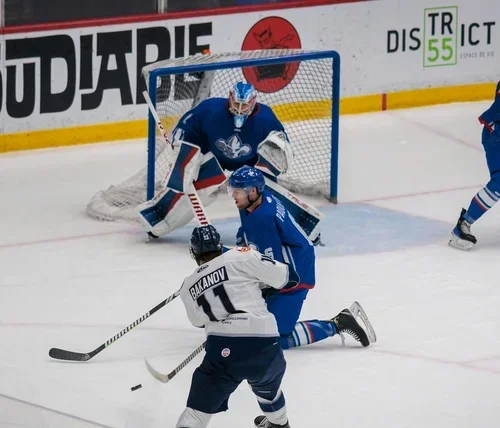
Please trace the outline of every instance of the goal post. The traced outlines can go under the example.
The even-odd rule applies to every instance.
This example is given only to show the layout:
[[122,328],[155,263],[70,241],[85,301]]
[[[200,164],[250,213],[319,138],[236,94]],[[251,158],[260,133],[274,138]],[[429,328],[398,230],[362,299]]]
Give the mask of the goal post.
[[[279,177],[278,182],[290,190],[300,193],[321,195],[336,204],[338,195],[339,134],[340,68],[340,55],[335,51],[311,51],[291,49],[259,50],[230,53],[201,54],[161,61],[145,66],[142,70],[149,95],[167,132],[171,133],[180,117],[206,98],[217,97],[227,98],[231,87],[240,80],[252,83],[257,91],[257,101],[270,106],[287,131],[294,151],[294,162],[291,169]],[[146,200],[152,199],[159,190],[159,183],[168,170],[164,148],[165,144],[159,136],[154,118],[149,112],[147,164],[143,170],[121,183],[97,194],[88,205],[87,211],[91,216],[107,220],[121,219],[134,220],[134,208]]]
[[[290,105],[294,103],[316,103],[319,107],[322,101],[330,111],[331,122],[328,136],[330,147],[329,159],[330,169],[328,189],[301,189],[300,183],[295,185],[295,190],[312,190],[323,195],[333,202],[337,202],[338,179],[339,102],[340,98],[340,55],[335,51],[265,50],[232,53],[201,55],[155,63],[144,68],[143,73],[148,83],[148,91],[151,99],[156,107],[157,94],[162,92],[161,81],[168,76],[179,76],[194,75],[206,72],[214,72],[220,76],[236,76],[232,81],[217,76],[211,84],[211,95],[227,97],[231,84],[236,82],[241,69],[289,64],[297,64],[299,69],[284,88],[275,92],[261,92],[258,85],[254,85],[259,92],[258,101],[264,102],[276,111],[281,111],[285,117],[284,126],[288,132],[286,118],[291,118],[290,122],[299,122],[300,113],[309,113],[304,115],[307,120],[315,118],[307,105],[302,108],[306,112],[301,112],[297,106]],[[296,89],[287,89],[288,85],[293,88],[293,80],[300,78],[300,66],[309,60],[321,65],[309,77],[318,81],[318,74],[324,72],[326,68],[331,67],[330,75],[324,76],[327,90],[322,89],[321,94],[313,94],[314,86],[301,83],[302,94]],[[148,152],[150,156],[148,163],[148,200],[154,196],[155,169],[153,159],[156,141],[156,127],[154,119],[149,113],[148,136]],[[273,90],[272,84],[265,85],[266,78],[259,80],[264,91]],[[291,137],[293,147],[303,144]],[[291,110],[295,107],[294,117],[286,111],[287,105]],[[166,112],[157,108],[164,116],[173,113],[174,109]],[[219,81],[225,84],[221,89]],[[169,88],[176,85],[171,82]],[[319,112],[318,116],[322,116],[324,112]],[[311,66],[303,74],[307,74]],[[287,92],[291,94],[287,100]],[[243,78],[247,77],[243,72]],[[325,153],[317,153],[321,156]]]

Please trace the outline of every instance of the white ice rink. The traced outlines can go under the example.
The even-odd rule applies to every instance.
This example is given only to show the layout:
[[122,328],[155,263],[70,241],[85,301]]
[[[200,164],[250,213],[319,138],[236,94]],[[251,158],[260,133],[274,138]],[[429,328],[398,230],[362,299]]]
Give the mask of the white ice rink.
[[[471,198],[489,179],[480,141],[481,128],[476,118],[490,102],[451,105],[341,117],[340,205],[322,204],[327,217],[323,231],[326,247],[317,249],[317,287],[308,294],[301,319],[332,317],[355,300],[361,301],[377,332],[378,342],[365,350],[349,338],[344,349],[337,337],[306,347],[287,351],[288,370],[283,385],[292,427],[423,428],[500,427],[500,207],[495,207],[472,228],[479,241],[475,249],[467,254],[447,247],[447,240],[463,205],[466,209]],[[123,180],[143,166],[143,145],[133,142],[86,146],[0,155],[0,427],[125,427],[130,428],[173,427],[185,405],[192,372],[202,359],[200,355],[166,386],[155,381],[145,369],[144,356],[161,371],[170,371],[204,340],[203,331],[190,327],[180,301],[174,301],[87,363],[66,363],[50,359],[47,352],[52,346],[86,353],[93,350],[178,289],[183,278],[195,268],[187,250],[191,225],[167,238],[147,245],[141,228],[123,223],[102,223],[85,216],[85,206],[96,191]],[[259,409],[248,387],[242,385],[230,400],[230,411],[212,418],[212,428],[250,427]],[[215,221],[227,243],[232,243],[237,223],[235,210],[227,200],[208,210]],[[132,393],[130,387],[140,383],[144,387]]]

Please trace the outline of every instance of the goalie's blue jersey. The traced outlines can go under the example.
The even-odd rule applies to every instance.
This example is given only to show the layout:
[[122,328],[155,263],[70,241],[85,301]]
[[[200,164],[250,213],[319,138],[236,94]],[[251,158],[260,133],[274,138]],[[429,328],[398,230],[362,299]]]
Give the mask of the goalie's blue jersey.
[[480,123],[484,125],[483,133],[482,137],[484,142],[493,132],[498,135],[500,135],[500,83],[499,81],[496,88],[495,97],[493,103],[488,110],[485,111],[479,118]]
[[283,126],[270,108],[264,104],[257,103],[254,110],[241,128],[235,128],[234,119],[228,108],[228,100],[224,98],[211,98],[203,101],[197,106],[183,115],[173,133],[174,140],[179,139],[199,146],[203,154],[211,151],[219,162],[222,168],[233,171],[245,165],[254,166],[258,159],[257,152],[257,147],[268,135],[273,130],[285,132]]
[[238,231],[237,238],[237,245],[248,245],[262,253],[280,262],[288,263],[292,265],[300,278],[300,283],[294,290],[298,288],[312,288],[315,284],[315,252],[314,247],[300,227],[279,200],[268,191],[264,190],[261,204],[255,211],[240,210],[241,226]]

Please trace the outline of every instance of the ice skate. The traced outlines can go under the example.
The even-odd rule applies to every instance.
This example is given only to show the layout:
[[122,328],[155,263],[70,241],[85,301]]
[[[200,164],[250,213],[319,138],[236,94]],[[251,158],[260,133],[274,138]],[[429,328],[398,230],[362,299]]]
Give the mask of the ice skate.
[[266,416],[262,415],[256,417],[254,421],[255,428],[290,428],[290,426],[288,422],[286,424],[282,425],[277,425],[272,423],[268,420]]
[[321,240],[321,233],[318,233],[318,234],[315,239],[311,241],[313,245],[313,246],[317,247],[318,246],[325,246],[325,245]]
[[466,213],[466,209],[462,209],[461,213],[456,226],[451,233],[451,237],[448,244],[452,247],[458,249],[467,251],[471,249],[475,245],[477,241],[475,237],[471,234],[470,229],[471,225],[464,217]]
[[[361,343],[365,347],[376,341],[376,335],[362,307],[358,302],[354,302],[349,309],[345,309],[336,316],[331,321],[335,324],[338,334],[342,335],[344,333],[348,334]],[[357,322],[357,317],[361,318],[365,326],[366,330]]]

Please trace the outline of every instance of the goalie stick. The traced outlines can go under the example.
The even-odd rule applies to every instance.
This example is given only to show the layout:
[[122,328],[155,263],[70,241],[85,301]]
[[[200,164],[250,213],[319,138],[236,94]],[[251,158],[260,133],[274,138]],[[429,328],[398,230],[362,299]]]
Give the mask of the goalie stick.
[[[210,224],[207,217],[206,217],[203,205],[193,185],[191,185],[189,191],[187,195],[191,203],[192,208],[196,218],[201,226],[205,226]],[[167,147],[171,150],[173,150],[173,146],[157,113],[149,95],[147,91],[143,91],[143,95],[148,105],[150,111],[163,138],[165,142]]]
[[51,348],[49,351],[49,356],[55,359],[73,361],[88,361],[131,330],[180,295],[180,289],[153,308],[137,320],[94,350],[87,353],[82,353],[64,350],[59,348]]
[[146,357],[145,359],[145,363],[148,370],[151,375],[158,380],[163,383],[167,383],[178,373],[197,355],[206,347],[206,341],[196,349],[182,362],[171,372],[168,374],[163,374],[159,372],[151,366]]

